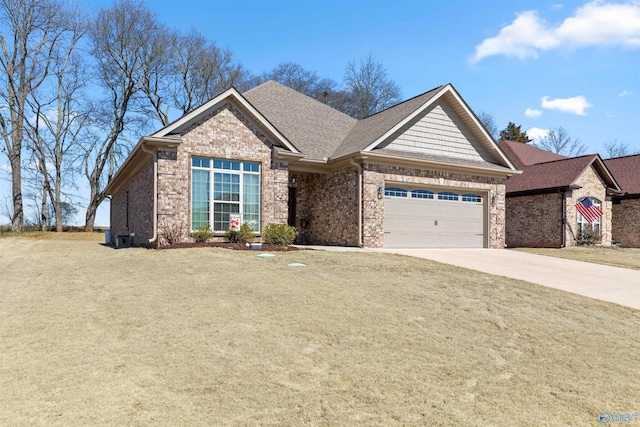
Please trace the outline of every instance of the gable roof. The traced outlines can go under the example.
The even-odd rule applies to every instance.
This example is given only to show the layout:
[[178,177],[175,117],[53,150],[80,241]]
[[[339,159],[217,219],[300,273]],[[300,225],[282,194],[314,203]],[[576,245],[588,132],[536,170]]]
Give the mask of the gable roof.
[[569,158],[522,167],[523,173],[520,175],[510,177],[507,181],[506,186],[507,193],[514,193],[538,190],[553,190],[561,188],[570,188],[585,169],[593,163],[597,155],[589,155],[573,158]]
[[[452,85],[447,83],[424,93],[359,121],[345,138],[343,142],[333,154],[334,159],[357,152],[372,152],[380,149],[383,143],[406,126],[408,126],[424,112],[436,102],[442,99],[451,105],[457,115],[461,118],[463,123],[470,129],[485,150],[498,165],[511,171],[515,171],[515,167],[502,152],[476,116]],[[414,156],[417,154],[412,152],[405,155]],[[485,164],[493,164],[489,162]]]
[[620,191],[620,187],[614,176],[598,154],[587,155],[570,158],[557,154],[526,144],[514,141],[503,140],[499,144],[503,151],[518,168],[522,170],[522,174],[509,177],[506,184],[506,194],[514,193],[535,192],[546,192],[577,187],[575,182],[587,168],[593,166],[607,187],[615,191]]
[[557,154],[523,143],[515,141],[504,140],[499,143],[499,145],[502,150],[516,167],[521,168],[525,166],[558,160],[567,159],[567,157]]
[[368,146],[395,127],[405,119],[414,113],[437,94],[444,86],[439,86],[431,90],[358,121],[348,134],[345,135],[343,143],[339,146],[333,154],[333,157],[339,157],[364,150]]
[[228,102],[232,102],[236,106],[240,108],[245,114],[247,113],[260,124],[276,145],[282,146],[294,153],[300,152],[291,141],[284,136],[263,114],[250,103],[233,87],[222,93],[199,107],[184,115],[170,124],[150,136],[155,137],[164,137],[177,134],[212,111]]
[[626,156],[604,160],[604,163],[611,172],[620,186],[622,191],[629,194],[640,194],[640,154]]

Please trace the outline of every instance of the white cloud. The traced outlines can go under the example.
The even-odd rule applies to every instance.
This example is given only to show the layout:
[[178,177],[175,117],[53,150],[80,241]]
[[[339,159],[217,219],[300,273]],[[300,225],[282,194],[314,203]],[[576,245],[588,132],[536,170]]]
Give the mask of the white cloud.
[[538,142],[548,136],[549,132],[549,130],[547,129],[543,129],[534,127],[526,131],[527,134],[529,138],[531,138],[534,142]]
[[623,97],[631,95],[632,93],[631,91],[624,89],[624,90],[620,92],[618,96]]
[[640,4],[636,3],[619,4],[607,3],[597,0],[576,9],[575,13],[556,26],[551,25],[539,16],[537,11],[527,11],[520,13],[512,23],[502,28],[497,36],[486,39],[476,46],[475,52],[472,58],[472,62],[478,62],[484,58],[496,55],[501,55],[523,59],[530,57],[537,58],[539,52],[559,48],[574,48],[590,46],[622,46],[636,48],[640,47]]
[[11,169],[9,165],[7,164],[1,164],[0,167],[0,172],[3,172],[9,174],[11,173]]
[[559,98],[550,100],[548,96],[541,97],[541,107],[547,109],[553,109],[578,115],[587,115],[585,109],[592,106],[583,95],[564,99]]
[[541,116],[543,112],[542,111],[530,108],[527,108],[524,113],[525,115],[525,116],[533,118],[539,117]]

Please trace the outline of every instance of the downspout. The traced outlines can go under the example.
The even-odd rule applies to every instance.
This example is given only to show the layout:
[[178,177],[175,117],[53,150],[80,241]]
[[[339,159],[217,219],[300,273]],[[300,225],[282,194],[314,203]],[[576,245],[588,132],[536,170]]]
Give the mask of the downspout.
[[362,176],[363,172],[361,163],[356,163],[351,156],[351,158],[349,158],[350,164],[358,169],[358,246],[363,248],[362,225],[362,205],[363,201],[362,186],[362,181],[363,183]]
[[561,208],[561,243],[560,248],[564,248],[566,244],[566,191],[562,190],[560,193],[562,199]]
[[158,184],[157,175],[158,177],[157,156],[157,151],[154,151],[147,148],[143,142],[140,146],[143,152],[153,155],[154,165],[154,170],[153,174],[154,178],[154,188],[153,195],[154,199],[153,204],[153,235],[151,239],[149,239],[149,243],[154,243],[157,239],[157,214],[158,200],[157,196]]

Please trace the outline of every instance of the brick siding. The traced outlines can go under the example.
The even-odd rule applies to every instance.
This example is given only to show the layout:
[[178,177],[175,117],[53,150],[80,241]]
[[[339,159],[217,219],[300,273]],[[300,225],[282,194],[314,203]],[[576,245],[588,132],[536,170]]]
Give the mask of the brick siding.
[[488,242],[488,248],[503,248],[505,244],[504,226],[505,216],[505,179],[501,178],[460,173],[407,167],[365,163],[363,167],[363,180],[364,184],[363,199],[364,212],[363,225],[363,242],[365,247],[379,248],[384,246],[384,198],[378,198],[378,188],[388,182],[410,184],[427,187],[457,190],[468,190],[482,193],[488,200],[489,205]]
[[562,204],[563,196],[559,193],[544,194],[506,198],[506,247],[542,247],[557,248],[562,245]]
[[[149,246],[149,241],[153,236],[153,157],[149,154],[144,163],[128,181],[125,185],[113,194],[110,205],[111,213],[111,219],[112,243],[116,243],[117,235],[127,235],[135,233],[131,243],[137,246]],[[128,225],[127,222],[127,208],[128,210]],[[127,205],[127,196],[129,200]]]
[[[601,235],[601,244],[606,245],[611,244],[612,230],[612,201],[606,194],[606,186],[594,169],[590,166],[575,182],[579,189],[570,190],[564,193],[555,193],[521,196],[507,196],[506,242],[508,247],[561,247],[564,234],[564,246],[575,246],[577,242],[577,211],[575,206],[581,198],[588,197],[595,198],[601,202],[601,209],[604,214],[600,219]],[[562,230],[562,207],[564,197],[566,224]]]
[[612,205],[613,222],[612,233],[612,239],[619,245],[625,247],[640,247],[640,197],[633,199],[623,199],[617,204]]

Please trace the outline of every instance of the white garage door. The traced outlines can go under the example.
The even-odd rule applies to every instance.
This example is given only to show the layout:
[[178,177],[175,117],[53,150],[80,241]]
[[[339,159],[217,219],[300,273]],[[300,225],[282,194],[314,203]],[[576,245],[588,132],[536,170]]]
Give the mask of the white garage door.
[[485,217],[484,198],[481,193],[448,191],[433,189],[411,189],[387,186],[385,193],[384,246],[390,248],[431,247],[475,247],[480,248],[484,247],[485,237]]

